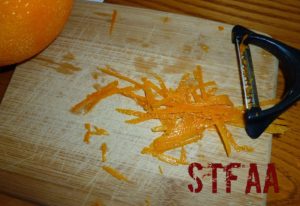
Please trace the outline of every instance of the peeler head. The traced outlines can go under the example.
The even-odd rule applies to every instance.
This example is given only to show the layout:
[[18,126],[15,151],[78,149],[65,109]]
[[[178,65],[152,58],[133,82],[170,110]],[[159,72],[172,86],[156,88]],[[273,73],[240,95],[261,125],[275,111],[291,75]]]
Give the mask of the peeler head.
[[[237,25],[232,30],[232,42],[235,44],[238,61],[242,87],[245,106],[246,108],[245,115],[246,131],[249,136],[254,139],[259,137],[264,131],[279,115],[293,104],[300,99],[300,51],[272,38],[251,31],[241,26]],[[285,78],[288,88],[280,102],[271,108],[264,110],[260,108],[256,84],[253,66],[249,44],[253,44],[262,48],[263,49],[268,51],[278,59],[284,68],[283,73],[286,73]]]

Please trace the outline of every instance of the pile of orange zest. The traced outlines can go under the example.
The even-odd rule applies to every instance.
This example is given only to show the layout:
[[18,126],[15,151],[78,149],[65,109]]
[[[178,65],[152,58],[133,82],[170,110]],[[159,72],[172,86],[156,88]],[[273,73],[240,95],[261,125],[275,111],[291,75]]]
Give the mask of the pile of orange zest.
[[[175,90],[169,89],[168,93],[160,91],[160,93],[156,92],[156,95],[153,95],[156,89],[144,89],[145,97],[149,105],[148,107],[142,107],[147,111],[146,113],[131,110],[121,109],[116,110],[122,113],[129,115],[136,116],[136,119],[128,120],[127,123],[136,124],[151,119],[159,119],[163,125],[151,129],[155,132],[159,131],[164,133],[163,135],[155,139],[151,145],[143,150],[142,153],[147,154],[151,154],[161,160],[166,161],[172,164],[184,164],[188,162],[184,159],[178,159],[164,155],[163,154],[164,152],[201,140],[203,131],[207,128],[216,127],[222,138],[227,154],[229,156],[231,152],[230,145],[239,151],[243,150],[247,151],[251,151],[251,148],[237,145],[225,127],[224,120],[228,122],[235,119],[231,117],[237,116],[238,121],[242,116],[242,112],[234,107],[228,96],[224,95],[214,95],[216,89],[207,90],[206,87],[211,86],[216,86],[215,82],[203,83],[202,71],[199,66],[194,72],[194,77],[197,82],[196,86],[186,82],[189,80],[189,75],[185,74],[182,78],[177,89]],[[154,97],[160,95],[164,100],[158,100]],[[147,82],[143,81],[145,86]]]
[[84,136],[84,142],[88,144],[90,143],[90,140],[91,136],[96,135],[108,135],[108,132],[105,130],[101,128],[99,128],[96,126],[94,126],[94,131],[91,130],[91,125],[90,123],[86,123],[85,125],[85,129],[87,130]]
[[[235,108],[227,95],[215,95],[216,89],[216,83],[212,81],[208,82],[204,82],[201,68],[198,65],[193,73],[196,83],[190,79],[190,74],[184,74],[179,83],[178,87],[174,89],[166,87],[165,82],[157,75],[153,75],[159,84],[157,85],[146,78],[142,78],[142,83],[137,82],[116,72],[107,66],[105,69],[99,69],[103,72],[110,75],[133,84],[136,90],[133,90],[124,95],[134,100],[137,104],[143,108],[145,112],[123,109],[117,109],[117,111],[127,115],[135,116],[136,118],[126,121],[127,123],[136,124],[152,119],[160,119],[161,125],[152,129],[155,132],[162,132],[163,134],[157,138],[147,147],[142,150],[142,154],[149,154],[157,158],[162,161],[175,165],[188,163],[184,154],[185,150],[182,148],[180,158],[176,158],[165,154],[165,152],[196,142],[202,138],[204,130],[209,129],[216,128],[221,136],[227,155],[231,154],[230,145],[239,150],[251,151],[251,148],[243,146],[237,146],[234,140],[225,127],[225,123],[229,123],[233,120],[241,120],[233,117],[242,117],[242,111]],[[144,96],[137,95],[135,92],[141,90],[144,92]]]
[[[183,75],[177,87],[175,88],[168,88],[161,77],[156,74],[151,75],[157,80],[157,84],[144,77],[138,82],[117,72],[108,66],[104,68],[97,68],[102,72],[123,81],[129,82],[132,86],[118,88],[118,81],[114,81],[87,96],[87,98],[72,108],[72,111],[77,113],[82,111],[88,112],[98,103],[103,99],[114,94],[118,94],[131,99],[145,111],[140,111],[117,108],[117,112],[136,117],[126,121],[127,123],[136,124],[150,120],[159,120],[161,124],[151,129],[154,132],[161,132],[160,136],[154,139],[150,145],[142,149],[141,153],[150,155],[164,162],[174,165],[184,165],[188,164],[185,151],[184,146],[194,143],[202,139],[204,130],[217,131],[224,146],[227,156],[231,156],[232,148],[237,151],[243,151],[252,152],[253,148],[246,146],[241,146],[237,144],[232,135],[226,126],[227,124],[244,128],[245,125],[243,116],[244,112],[244,108],[240,107],[235,107],[233,103],[227,95],[216,94],[217,86],[214,81],[204,82],[201,66],[197,66],[193,73],[193,79],[189,73]],[[281,133],[285,129],[282,122],[277,125],[271,125],[269,130],[273,133]],[[165,153],[172,150],[181,148],[181,156],[177,158]],[[142,91],[145,95],[140,95]],[[270,100],[267,104],[272,103]]]
[[123,181],[129,182],[128,178],[126,177],[118,171],[115,169],[111,167],[107,166],[102,166],[102,169],[117,179]]
[[107,144],[106,143],[102,143],[101,147],[100,147],[102,154],[102,162],[106,162],[107,158],[106,159],[107,149]]
[[163,171],[161,166],[160,165],[158,166],[160,174],[163,175]]
[[112,15],[111,19],[111,23],[109,31],[109,35],[112,35],[113,29],[116,21],[117,15],[117,11],[115,10],[114,9]]

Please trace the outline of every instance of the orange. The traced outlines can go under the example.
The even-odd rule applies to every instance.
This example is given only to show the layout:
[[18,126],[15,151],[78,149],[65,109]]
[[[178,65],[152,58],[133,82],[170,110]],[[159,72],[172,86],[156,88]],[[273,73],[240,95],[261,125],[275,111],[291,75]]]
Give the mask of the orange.
[[28,59],[37,54],[47,47],[58,35],[62,30],[65,23],[72,9],[73,0],[1,0],[0,3],[0,66],[8,65],[18,63]]

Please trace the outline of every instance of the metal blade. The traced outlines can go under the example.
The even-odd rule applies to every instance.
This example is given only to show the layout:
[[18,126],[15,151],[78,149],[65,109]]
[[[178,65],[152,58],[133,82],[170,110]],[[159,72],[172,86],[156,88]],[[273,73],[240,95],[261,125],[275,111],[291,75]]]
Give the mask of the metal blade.
[[256,84],[254,72],[253,67],[252,59],[249,46],[244,44],[243,43],[243,39],[240,43],[237,38],[236,41],[236,48],[238,57],[241,80],[243,90],[244,102],[247,110],[253,107],[259,107],[259,102]]

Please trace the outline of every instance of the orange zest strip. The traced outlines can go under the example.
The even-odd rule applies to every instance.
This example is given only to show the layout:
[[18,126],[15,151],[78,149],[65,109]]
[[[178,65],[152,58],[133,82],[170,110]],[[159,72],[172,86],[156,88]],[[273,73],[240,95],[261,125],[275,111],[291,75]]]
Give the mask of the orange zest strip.
[[147,110],[151,110],[152,112],[153,108],[153,102],[155,101],[153,92],[152,91],[148,80],[147,79],[143,79],[144,85],[144,91],[146,98],[148,107],[147,105],[147,108],[144,108]]
[[229,140],[227,138],[228,134],[227,133],[227,128],[226,130],[225,125],[220,122],[216,122],[216,127],[219,133],[225,149],[227,156],[230,156],[231,152],[231,148]]
[[107,152],[108,148],[107,150],[107,144],[105,143],[103,143],[100,148],[102,153],[102,162],[106,162],[107,158],[106,157]]
[[119,112],[127,115],[131,115],[140,117],[145,115],[146,113],[133,110],[126,109],[122,109],[118,108],[115,110]]
[[89,123],[87,123],[84,125],[86,130],[87,130],[84,136],[84,140],[83,141],[88,144],[90,143],[90,140],[91,136],[96,135],[108,135],[108,132],[105,130],[101,128],[99,128],[95,126],[94,127],[94,131],[91,130],[91,124]]
[[201,92],[202,98],[205,99],[207,98],[207,96],[204,85],[203,80],[201,67],[198,65],[197,64],[196,70],[194,72],[194,76],[197,81],[199,85],[198,85]]
[[158,166],[160,174],[163,175],[163,171],[161,166],[160,165]]
[[164,126],[158,126],[151,128],[151,131],[154,132],[162,132],[166,131],[167,128]]
[[153,119],[150,117],[140,117],[138,118],[133,119],[129,120],[127,120],[124,122],[131,124],[136,124],[149,120]]
[[184,161],[182,161],[182,160],[163,153],[159,153],[152,149],[154,148],[150,145],[150,147],[148,147],[144,148],[141,152],[143,154],[149,154],[153,156],[154,157],[158,158],[160,161],[165,162],[167,163],[175,166],[180,165],[188,165],[188,162]]
[[152,89],[158,94],[163,97],[167,96],[166,95],[166,92],[161,88],[160,88],[156,85],[147,79],[145,78],[143,78],[144,86],[145,88],[148,87]]
[[218,26],[218,30],[221,31],[225,30],[224,29],[224,27],[222,26]]
[[276,119],[266,130],[266,132],[273,134],[284,134],[288,129],[288,125],[286,121],[284,120]]
[[164,137],[160,137],[154,140],[153,143],[153,148],[154,148],[156,152],[161,153],[177,148],[190,144],[196,142],[201,139],[202,139],[202,135],[197,135],[191,136],[192,133],[182,133],[177,135],[175,134],[171,134],[170,137],[172,138]]
[[91,135],[90,132],[87,131],[85,135],[84,136],[84,142],[88,144],[90,143],[90,139]]
[[96,126],[94,126],[94,130],[96,131],[90,133],[94,134],[92,135],[108,135],[109,134],[105,129],[99,128]]
[[85,129],[87,130],[84,136],[84,142],[88,144],[90,143],[91,131],[91,125],[88,123],[85,124]]
[[116,20],[117,16],[117,11],[115,10],[114,9],[112,15],[111,19],[111,23],[109,31],[109,35],[113,35],[112,34]]
[[185,88],[186,84],[190,77],[190,75],[191,74],[187,73],[183,75],[176,90],[178,91],[183,88]]
[[191,88],[191,94],[194,100],[194,102],[198,103],[201,102],[201,98],[199,94],[197,94],[197,88]]
[[86,113],[90,111],[95,105],[103,99],[107,97],[117,93],[118,90],[117,89],[118,81],[113,81],[101,89],[87,96],[86,99],[77,104],[71,108],[71,112],[75,113],[79,113],[83,111]]
[[106,68],[97,68],[104,73],[117,78],[128,82],[133,84],[139,88],[142,88],[142,84],[139,83],[125,76],[124,76],[113,70],[107,65],[106,64]]
[[91,129],[91,124],[89,123],[87,123],[84,125],[86,130],[90,131]]
[[163,80],[160,76],[156,74],[152,74],[153,77],[158,81],[162,92],[164,97],[168,96],[167,95],[168,90]]
[[188,165],[188,162],[183,162],[179,159],[173,157],[169,155],[164,154],[162,153],[163,154],[158,154],[156,155],[158,159],[164,162],[174,165]]
[[125,176],[115,169],[111,167],[107,166],[102,166],[102,169],[117,179],[123,181],[130,182],[126,176]]
[[186,162],[187,160],[187,156],[186,151],[184,147],[182,147],[181,150],[181,154],[180,159],[182,162]]
[[89,112],[102,100],[106,98],[115,94],[122,94],[125,96],[134,90],[134,88],[129,86],[130,87],[119,88],[117,87],[118,83],[118,81],[114,81],[102,88],[99,88],[99,85],[94,85],[98,88],[96,88],[97,91],[89,95],[82,101],[71,108],[71,112],[77,114],[82,112],[85,114]]
[[[231,133],[228,130],[225,125],[219,122],[218,121],[216,125],[217,127],[219,132],[220,132],[222,140],[224,143],[224,147],[226,147],[226,143],[228,145],[232,145],[234,149],[238,152],[243,151],[249,152],[253,152],[254,150],[254,148],[244,145],[241,146],[237,144],[233,138]],[[230,156],[231,151],[230,147],[225,149],[228,156]]]

